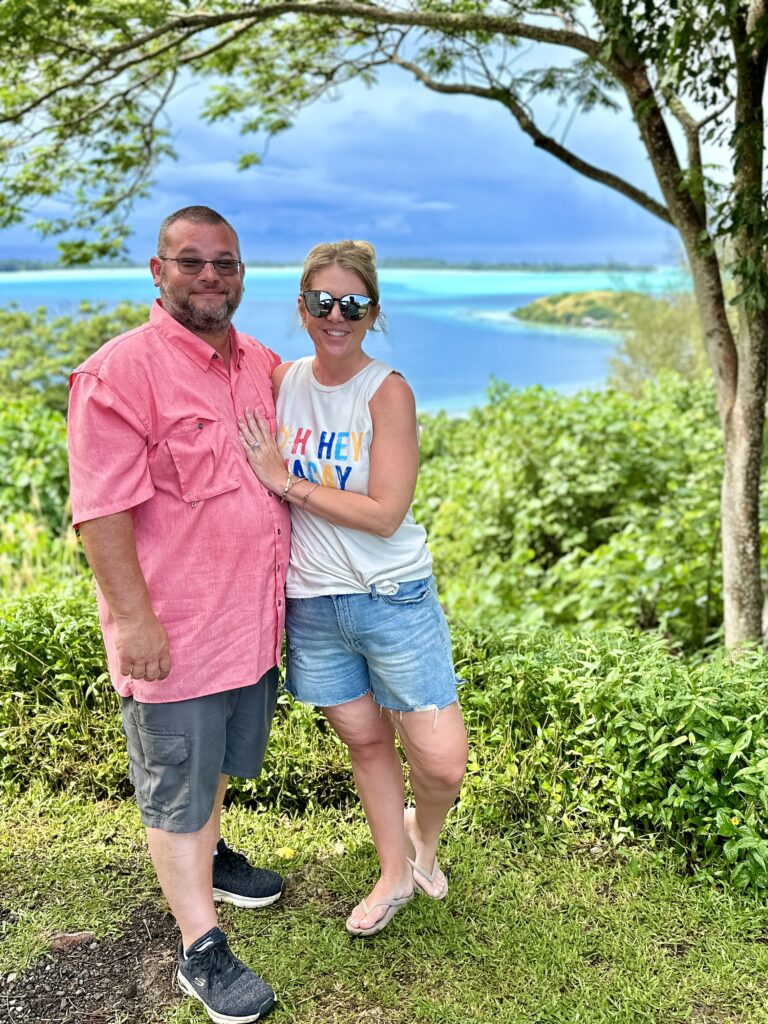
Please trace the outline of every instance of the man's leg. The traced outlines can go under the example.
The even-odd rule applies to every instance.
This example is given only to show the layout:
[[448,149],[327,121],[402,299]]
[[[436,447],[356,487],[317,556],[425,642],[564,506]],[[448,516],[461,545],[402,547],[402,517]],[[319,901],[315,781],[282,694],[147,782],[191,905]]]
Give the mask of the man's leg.
[[221,776],[213,811],[208,821],[199,831],[188,833],[168,832],[151,826],[146,829],[149,848],[159,883],[181,932],[183,945],[185,949],[218,923],[212,892],[212,875],[213,853],[219,838],[220,813],[229,776]]

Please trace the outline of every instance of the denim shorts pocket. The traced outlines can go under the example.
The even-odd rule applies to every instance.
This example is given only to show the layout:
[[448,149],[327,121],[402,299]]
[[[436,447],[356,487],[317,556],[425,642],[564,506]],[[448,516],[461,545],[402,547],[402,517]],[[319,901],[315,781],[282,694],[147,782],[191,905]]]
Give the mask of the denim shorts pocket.
[[412,605],[419,604],[429,597],[431,578],[428,578],[400,583],[397,592],[392,595],[378,594],[379,598],[389,604],[394,605]]
[[140,804],[146,808],[168,814],[184,809],[190,804],[189,752],[186,735],[151,732],[137,723],[137,729],[143,755],[143,763],[134,767],[134,780]]

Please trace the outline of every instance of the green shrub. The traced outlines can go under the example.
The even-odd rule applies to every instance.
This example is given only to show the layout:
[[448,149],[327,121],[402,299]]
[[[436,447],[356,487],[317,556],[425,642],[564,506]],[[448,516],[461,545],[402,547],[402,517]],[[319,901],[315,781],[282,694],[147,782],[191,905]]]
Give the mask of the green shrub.
[[618,845],[628,839],[652,836],[678,850],[681,863],[698,874],[764,890],[768,885],[768,656],[760,652],[733,661],[722,655],[695,667],[669,656],[663,637],[619,632],[569,636],[560,631],[520,632],[501,636],[463,632],[457,639],[457,665],[467,681],[461,697],[473,749],[463,799],[475,820],[499,828],[512,827],[535,833],[574,832],[584,827]]
[[[120,701],[108,678],[92,583],[85,577],[47,595],[40,593],[6,603],[0,610],[0,783],[11,790],[23,789],[34,779],[53,789],[71,790],[96,797],[129,795],[125,745],[120,726]],[[281,696],[264,771],[257,783],[241,780],[234,787],[255,802],[279,806],[285,810],[300,810],[311,804],[346,804],[352,797],[352,784],[345,750],[318,714]]]
[[[469,770],[462,794],[462,812],[475,823],[512,836],[597,835],[616,844],[648,835],[678,850],[681,864],[713,878],[763,890],[768,880],[768,681],[768,656],[754,653],[733,661],[721,656],[694,666],[670,656],[659,635],[616,632],[568,636],[560,631],[517,632],[501,635],[459,630],[455,632],[456,666],[466,681],[460,693],[470,739]],[[10,603],[3,609],[0,636],[0,781],[11,792],[35,782],[96,797],[129,794],[124,743],[119,725],[119,700],[107,679],[92,592],[81,582],[46,598],[40,595]],[[263,773],[259,781],[235,782],[235,788],[251,805],[267,805],[294,812],[316,805],[347,806],[356,800],[346,751],[316,712],[281,696]]]
[[722,618],[718,513],[722,445],[712,388],[668,375],[645,387],[639,398],[615,390],[566,396],[536,388],[516,392],[500,384],[492,390],[489,402],[462,419],[424,418],[422,422],[422,465],[415,505],[416,517],[426,525],[444,601],[454,617],[468,624],[492,624],[502,628],[523,624],[593,628],[612,624],[644,628],[660,628],[690,651],[715,638]]
[[69,488],[66,437],[66,422],[62,414],[49,408],[38,398],[29,397],[4,400],[0,412],[0,450],[2,454],[3,473],[0,482],[0,521],[16,512],[31,513],[45,523],[52,536],[60,534],[68,522],[68,500]]
[[124,302],[107,311],[102,304],[82,303],[77,316],[51,317],[44,307],[27,312],[16,307],[0,308],[0,394],[9,397],[36,397],[60,413],[66,413],[68,393],[68,376],[77,365],[109,339],[133,328],[147,319],[149,309],[145,306]]

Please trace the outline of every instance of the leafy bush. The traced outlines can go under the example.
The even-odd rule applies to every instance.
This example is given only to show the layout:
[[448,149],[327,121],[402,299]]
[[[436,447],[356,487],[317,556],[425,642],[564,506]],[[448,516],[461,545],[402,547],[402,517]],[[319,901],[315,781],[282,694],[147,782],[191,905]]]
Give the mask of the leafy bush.
[[52,534],[58,534],[67,523],[69,490],[65,420],[62,414],[51,409],[36,398],[17,398],[4,401],[0,413],[0,450],[3,454],[3,472],[0,484],[0,520],[15,512],[32,513],[46,523]]
[[0,483],[0,587],[5,594],[43,588],[83,571],[85,562],[70,524],[68,495],[69,491],[65,420],[61,413],[46,406],[38,396],[7,399],[0,410],[0,449],[3,453],[3,471]]
[[[96,797],[125,796],[131,792],[120,720],[120,700],[108,679],[92,584],[84,577],[47,595],[37,594],[8,602],[0,611],[0,783],[15,791],[36,780],[53,789],[72,790]],[[282,696],[264,771],[257,783],[241,780],[236,787],[256,802],[276,804],[287,810],[300,810],[312,803],[345,803],[351,799],[352,787],[345,750],[324,722],[312,711]]]
[[[768,656],[754,653],[732,661],[720,656],[694,667],[670,656],[659,635],[618,632],[568,636],[560,631],[516,632],[503,635],[457,630],[454,637],[457,668],[466,681],[460,692],[470,738],[470,764],[462,795],[462,810],[473,822],[513,836],[592,833],[616,844],[648,835],[679,850],[681,863],[711,877],[763,889],[768,881]],[[106,676],[93,595],[81,580],[47,599],[40,595],[10,603],[3,611],[0,635],[0,782],[12,792],[33,782],[95,796],[128,795],[127,762],[119,720],[119,701]],[[247,802],[297,812],[312,805],[346,806],[356,800],[346,751],[322,719],[313,711],[282,696],[261,779],[234,783]]]
[[629,303],[623,317],[616,328],[621,340],[610,362],[609,384],[637,395],[645,382],[654,379],[664,370],[673,371],[689,380],[703,380],[710,377],[711,372],[703,341],[698,310],[694,296],[687,292],[656,299],[645,297],[646,301]]
[[722,614],[718,522],[721,439],[711,387],[667,375],[644,388],[639,398],[615,390],[565,396],[535,388],[516,392],[501,384],[492,389],[489,402],[462,419],[424,418],[422,425],[422,464],[414,511],[427,528],[443,599],[453,615],[468,624],[486,623],[502,627],[526,624],[593,628],[609,624],[663,629],[673,641],[693,650],[716,637]]
[[107,311],[102,304],[81,303],[78,316],[51,317],[43,307],[29,312],[15,307],[0,308],[0,394],[13,397],[27,396],[40,398],[45,404],[61,413],[67,412],[68,376],[75,367],[110,338],[133,328],[148,318],[147,306],[124,302]]
[[558,630],[497,636],[464,632],[457,640],[457,666],[468,681],[460,695],[471,740],[470,770],[462,798],[475,820],[500,828],[516,827],[536,834],[587,829],[617,844],[636,837],[653,836],[677,849],[682,863],[702,875],[764,890],[768,885],[768,655],[755,653],[730,661],[725,655],[694,667],[669,656],[662,637],[621,632],[568,636]]

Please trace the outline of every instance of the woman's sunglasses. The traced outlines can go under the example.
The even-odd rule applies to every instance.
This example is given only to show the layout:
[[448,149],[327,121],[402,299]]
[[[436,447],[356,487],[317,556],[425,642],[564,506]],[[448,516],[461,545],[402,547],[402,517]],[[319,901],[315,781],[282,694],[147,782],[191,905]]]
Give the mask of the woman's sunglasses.
[[330,293],[319,290],[309,290],[301,293],[305,308],[312,317],[325,318],[331,313],[334,303],[338,302],[341,314],[344,319],[350,321],[358,321],[364,318],[372,304],[372,300],[366,296],[351,294],[340,297],[334,297]]

